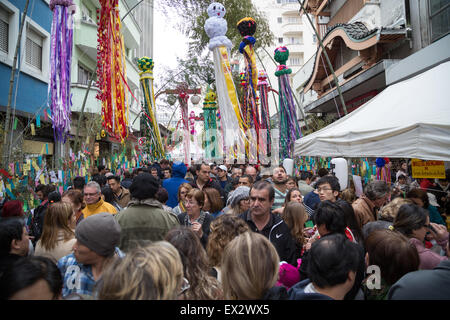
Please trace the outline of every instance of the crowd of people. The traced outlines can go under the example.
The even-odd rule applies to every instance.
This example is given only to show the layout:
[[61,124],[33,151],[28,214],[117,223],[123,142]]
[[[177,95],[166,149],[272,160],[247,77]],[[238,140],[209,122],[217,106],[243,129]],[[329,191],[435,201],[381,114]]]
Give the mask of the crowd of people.
[[164,161],[117,174],[102,166],[94,168],[89,182],[82,177],[75,177],[69,189],[59,194],[53,185],[38,185],[34,190],[41,204],[32,211],[32,219],[27,219],[21,202],[17,200],[3,201],[0,214],[0,299],[133,300],[235,300],[345,300],[450,299],[450,250],[447,220],[450,201],[450,172],[442,179],[413,179],[409,173],[407,162],[402,162],[392,184],[377,179],[364,184],[363,194],[357,197],[353,183],[343,190],[334,174],[325,168],[318,169],[317,175],[304,170],[299,176],[289,176],[282,165],[272,168],[255,165],[192,164],[188,167],[182,162]]

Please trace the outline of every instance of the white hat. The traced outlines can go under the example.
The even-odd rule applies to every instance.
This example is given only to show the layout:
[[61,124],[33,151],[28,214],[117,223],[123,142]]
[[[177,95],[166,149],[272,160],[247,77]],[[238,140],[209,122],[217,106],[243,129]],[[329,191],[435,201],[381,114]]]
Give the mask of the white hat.
[[218,169],[220,169],[226,172],[227,172],[227,167],[225,165],[222,165],[218,166]]
[[427,193],[427,194],[429,201],[430,204],[436,207],[439,207],[439,203],[438,205],[436,197],[435,195],[431,193]]

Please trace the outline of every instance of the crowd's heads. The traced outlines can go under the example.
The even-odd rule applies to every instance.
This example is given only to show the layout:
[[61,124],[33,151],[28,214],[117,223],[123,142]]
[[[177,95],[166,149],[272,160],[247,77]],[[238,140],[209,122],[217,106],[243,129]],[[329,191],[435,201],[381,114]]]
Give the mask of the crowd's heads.
[[321,236],[328,234],[337,233],[344,234],[346,226],[345,215],[343,209],[336,204],[330,201],[325,200],[320,203],[316,209],[314,217],[314,221],[318,228],[318,230]]
[[193,202],[197,204],[200,208],[203,208],[205,203],[205,196],[203,191],[199,189],[193,188],[193,189],[189,191],[186,195],[186,200],[189,202]]
[[38,197],[41,201],[46,200],[50,191],[48,186],[44,184],[40,184],[36,186],[35,191]]
[[171,229],[166,235],[165,240],[172,244],[179,252],[183,265],[184,276],[189,280],[190,287],[186,294],[186,299],[200,299],[198,300],[211,299],[218,296],[217,294],[221,295],[221,291],[216,280],[208,276],[209,268],[207,254],[200,241],[200,238],[189,228],[184,226],[180,226]]
[[252,177],[252,176],[246,174],[241,176],[240,175],[238,182],[238,186],[244,186],[251,187],[253,185],[254,181]]
[[203,163],[202,163],[198,165],[197,166],[196,171],[197,179],[202,182],[204,183],[208,182],[210,178],[210,174],[211,170],[209,166],[207,164]]
[[302,244],[304,240],[303,231],[305,222],[307,221],[309,217],[303,205],[303,204],[296,202],[292,201],[292,202],[287,203],[281,215],[281,216],[291,231],[293,238]]
[[419,256],[416,247],[409,242],[407,238],[399,233],[386,229],[384,230],[376,230],[369,235],[365,242],[365,246],[367,251],[366,262],[367,265],[375,265],[379,267],[381,272],[381,277],[388,285],[392,285],[401,278],[404,274],[418,270],[420,262]]
[[101,198],[101,187],[98,183],[94,181],[90,181],[85,185],[84,190],[84,199],[87,205],[92,204],[93,204],[98,202]]
[[254,184],[250,190],[250,211],[253,216],[263,216],[270,213],[272,206],[274,202],[274,196],[275,192],[273,187],[269,181],[261,180]]
[[340,191],[340,186],[339,181],[335,176],[327,175],[320,178],[315,185],[319,195],[320,200],[323,201],[325,200],[336,201]]
[[[75,232],[75,236],[77,240],[77,244],[80,243],[96,254],[103,257],[108,257],[114,255],[115,247],[119,245],[120,237],[120,226],[114,217],[114,216],[108,213],[98,213],[82,220],[77,226]],[[79,249],[74,251],[74,254],[79,262],[83,263],[84,258],[90,258],[90,252]]]
[[428,212],[424,209],[414,204],[403,204],[399,209],[397,215],[394,220],[393,226],[395,231],[397,231],[408,237],[415,237],[420,235],[423,241],[425,236],[428,231],[427,226],[429,222],[429,217]]
[[407,193],[406,197],[411,200],[417,205],[421,207],[426,209],[428,208],[430,204],[428,196],[426,191],[418,188],[416,188],[411,190]]
[[42,234],[40,238],[41,243],[43,247],[48,250],[51,250],[55,248],[59,237],[59,231],[63,231],[66,239],[71,235],[73,238],[74,233],[72,229],[76,224],[75,215],[73,210],[72,205],[65,202],[59,202],[55,203],[48,207],[45,217],[44,222]]
[[0,257],[3,257],[11,253],[19,255],[24,256],[28,253],[29,247],[29,238],[22,218],[13,217],[13,218],[4,219],[0,219]]
[[6,202],[5,202],[1,211],[1,218],[18,217],[22,217],[26,214],[23,210],[23,203],[19,200],[10,200]]
[[212,221],[210,226],[211,232],[208,237],[207,252],[209,259],[210,266],[219,266],[221,262],[223,252],[227,244],[237,236],[250,230],[246,222],[240,218],[232,215],[225,214],[220,216],[216,219]]
[[302,171],[301,174],[300,179],[303,180],[307,182],[311,182],[311,181],[313,174],[311,172],[307,171]]
[[376,180],[370,182],[365,186],[364,191],[365,196],[374,203],[376,207],[381,207],[386,201],[390,191],[390,189],[388,185],[385,181],[380,180]]
[[397,215],[399,208],[404,204],[412,204],[413,202],[412,200],[399,197],[394,199],[384,206],[383,207],[380,213],[380,219],[387,221],[393,222],[395,218]]
[[177,299],[183,278],[183,267],[180,256],[176,248],[166,241],[159,241],[151,244],[145,247],[139,247],[132,250],[122,259],[117,259],[108,266],[102,275],[101,285],[97,295],[100,300],[173,300]]
[[138,175],[134,178],[132,183],[129,189],[132,198],[135,198],[139,200],[142,200],[150,198],[155,198],[155,194],[156,194],[159,188],[159,182],[155,177],[148,173],[143,173]]
[[56,203],[61,201],[61,194],[57,191],[53,191],[48,194],[48,202],[51,204]]
[[168,201],[169,195],[167,189],[160,187],[157,192],[155,196],[156,200],[157,200],[161,203],[164,204]]
[[210,213],[214,213],[220,211],[223,207],[223,202],[220,196],[220,194],[218,190],[214,188],[205,188],[201,191],[203,191],[205,195],[205,205],[207,200],[208,207],[204,210],[206,210],[210,212]]
[[0,300],[53,300],[60,299],[63,285],[62,276],[57,266],[49,258],[37,256],[22,258],[13,263],[4,273],[0,280]]
[[256,168],[250,165],[246,167],[245,170],[244,174],[251,176],[254,182],[257,180],[257,176],[258,172]]
[[76,212],[85,208],[86,204],[84,202],[83,195],[81,191],[76,189],[69,189],[62,194],[62,201],[65,202],[70,202],[72,205],[75,212]]
[[250,193],[250,188],[247,186],[240,186],[230,193],[228,198],[227,201],[227,206],[234,207],[238,206],[240,201],[242,200],[249,199]]
[[262,299],[268,290],[274,286],[278,278],[280,260],[277,251],[267,238],[260,234],[252,232],[245,232],[235,238],[226,246],[225,251],[222,256],[222,281],[225,299],[242,300],[253,300]]
[[73,179],[73,188],[76,189],[83,191],[85,184],[85,178],[81,177],[82,176],[78,176]]
[[348,292],[353,286],[358,268],[360,255],[358,245],[348,240],[344,234],[332,234],[321,238],[312,244],[309,254],[309,261],[307,269],[307,273],[309,278],[316,288],[331,288],[337,286],[343,286],[343,290]]
[[273,169],[272,180],[274,184],[286,184],[286,183],[288,180],[288,176],[284,167],[280,165],[280,166]]
[[191,185],[188,183],[183,183],[180,186],[179,185],[177,197],[178,195],[178,201],[180,201],[184,200],[188,192],[193,189],[192,185]]
[[117,193],[120,189],[121,188],[120,183],[120,177],[115,175],[111,175],[107,177],[107,182],[108,186],[112,189],[113,192]]
[[287,193],[285,198],[285,202],[284,205],[286,206],[289,202],[294,201],[299,203],[303,203],[303,200],[301,192],[297,187],[290,189]]

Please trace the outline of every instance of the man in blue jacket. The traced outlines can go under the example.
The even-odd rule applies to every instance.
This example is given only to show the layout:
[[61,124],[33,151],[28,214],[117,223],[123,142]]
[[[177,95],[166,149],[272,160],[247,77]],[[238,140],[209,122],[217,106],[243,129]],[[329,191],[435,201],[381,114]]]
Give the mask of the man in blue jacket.
[[168,179],[163,180],[162,185],[167,191],[169,195],[169,198],[166,205],[172,208],[176,207],[178,204],[178,200],[177,195],[179,186],[183,183],[188,183],[190,182],[184,179],[187,171],[186,165],[182,162],[174,162],[172,168],[172,177]]

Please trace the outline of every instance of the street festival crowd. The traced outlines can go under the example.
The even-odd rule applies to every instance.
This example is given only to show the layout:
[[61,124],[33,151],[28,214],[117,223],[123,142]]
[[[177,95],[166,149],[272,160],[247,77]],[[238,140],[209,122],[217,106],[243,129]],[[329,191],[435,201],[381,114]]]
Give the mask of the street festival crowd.
[[25,219],[22,202],[4,199],[1,205],[0,234],[0,299],[135,300],[375,300],[450,299],[450,254],[448,224],[450,197],[450,170],[446,171],[446,179],[412,179],[408,160],[400,162],[397,170],[393,170],[392,183],[376,180],[366,182],[361,196],[357,197],[352,183],[343,191],[335,175],[326,168],[319,168],[317,172],[301,171],[299,176],[288,176],[283,165],[266,172],[259,165],[238,165],[203,163],[186,166],[183,162],[162,161],[116,175],[104,166],[92,169],[91,181],[86,182],[84,177],[75,177],[70,188],[60,195],[52,185],[37,185],[34,191],[42,202],[33,210],[32,219]]

